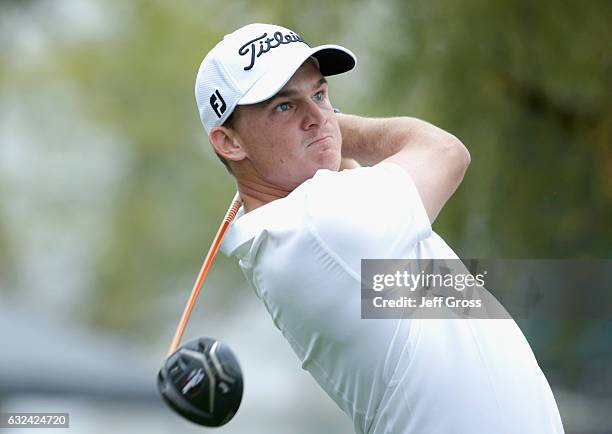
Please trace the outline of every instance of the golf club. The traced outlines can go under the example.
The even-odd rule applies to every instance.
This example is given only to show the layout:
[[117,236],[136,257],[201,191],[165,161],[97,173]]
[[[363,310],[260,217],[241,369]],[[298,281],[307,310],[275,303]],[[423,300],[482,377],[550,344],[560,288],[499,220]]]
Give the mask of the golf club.
[[235,414],[240,406],[243,390],[243,377],[238,360],[229,347],[212,338],[198,338],[190,341],[178,348],[202,285],[219,248],[225,232],[236,215],[242,202],[237,192],[213,241],[199,273],[179,323],[167,357],[157,377],[157,386],[162,397],[169,407],[192,422],[209,427],[216,427],[226,424]]

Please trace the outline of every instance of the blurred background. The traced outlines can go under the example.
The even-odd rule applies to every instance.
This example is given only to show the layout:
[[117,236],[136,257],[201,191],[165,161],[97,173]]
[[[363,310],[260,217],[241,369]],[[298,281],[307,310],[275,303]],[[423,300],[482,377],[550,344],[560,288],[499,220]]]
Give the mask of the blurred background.
[[[272,22],[295,29],[311,44],[340,43],[357,53],[357,70],[329,80],[332,102],[344,112],[372,116],[408,115],[421,117],[457,135],[471,151],[472,164],[462,185],[433,226],[463,258],[611,258],[612,246],[612,1],[600,0],[586,2],[514,0],[360,0],[356,1],[222,0],[4,0],[0,2],[0,334],[0,411],[69,411],[74,433],[205,432],[167,410],[156,395],[155,380],[203,257],[233,195],[235,184],[212,152],[197,114],[193,92],[195,75],[201,59],[223,35],[249,22]],[[242,363],[246,385],[242,406],[235,419],[217,433],[352,433],[351,424],[305,372],[245,281],[234,259],[218,256],[185,337],[213,336],[231,345]],[[612,433],[612,320],[532,321],[519,322],[552,386],[567,433]]]

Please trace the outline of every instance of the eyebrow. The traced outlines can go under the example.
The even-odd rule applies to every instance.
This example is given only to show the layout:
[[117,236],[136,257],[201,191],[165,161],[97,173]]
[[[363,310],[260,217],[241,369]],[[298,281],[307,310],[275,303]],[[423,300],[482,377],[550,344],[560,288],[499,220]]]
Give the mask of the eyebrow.
[[[272,97],[269,101],[269,103],[271,103],[275,100],[279,98],[291,97],[299,93],[297,90],[290,88],[279,92]],[[327,81],[325,77],[323,77],[317,81],[313,86],[313,89],[319,88],[319,87],[327,83]]]

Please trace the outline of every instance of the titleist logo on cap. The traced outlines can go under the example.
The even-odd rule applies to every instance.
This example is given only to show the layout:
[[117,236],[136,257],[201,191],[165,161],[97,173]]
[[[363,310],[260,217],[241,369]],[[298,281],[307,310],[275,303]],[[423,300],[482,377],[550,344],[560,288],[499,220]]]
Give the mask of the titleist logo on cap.
[[[257,58],[273,49],[278,47],[284,44],[288,44],[296,42],[302,42],[307,45],[303,38],[293,32],[285,35],[282,32],[278,31],[273,34],[273,37],[265,38],[269,34],[267,32],[260,36],[247,42],[238,51],[238,55],[243,56],[250,54],[250,64],[243,68],[246,71],[250,70],[254,65]],[[256,44],[259,40],[259,49],[256,51]]]

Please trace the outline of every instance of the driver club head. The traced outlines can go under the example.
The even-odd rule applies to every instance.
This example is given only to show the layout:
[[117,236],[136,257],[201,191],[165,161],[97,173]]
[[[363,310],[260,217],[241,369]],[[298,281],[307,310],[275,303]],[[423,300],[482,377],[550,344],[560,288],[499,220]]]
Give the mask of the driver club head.
[[158,389],[165,402],[180,415],[197,424],[210,427],[217,427],[225,424],[230,421],[237,411],[241,402],[243,391],[243,378],[240,366],[236,357],[227,346],[214,339],[208,338],[198,338],[185,343],[167,358],[159,372],[157,381]]

